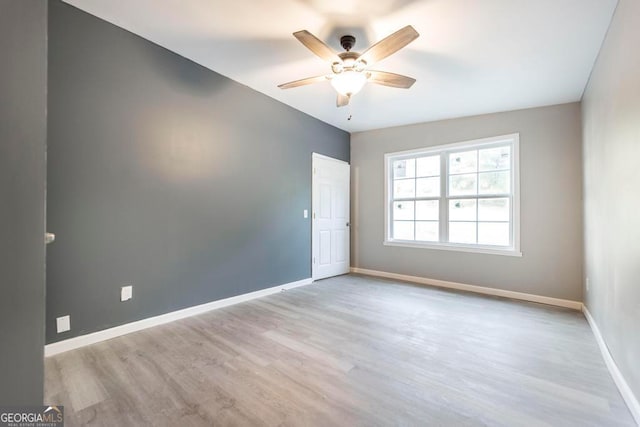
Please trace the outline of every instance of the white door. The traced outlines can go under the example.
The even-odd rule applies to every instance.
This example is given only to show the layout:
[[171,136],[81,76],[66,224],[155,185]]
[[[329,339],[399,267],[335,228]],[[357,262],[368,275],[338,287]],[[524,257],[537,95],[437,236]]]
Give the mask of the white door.
[[350,265],[350,167],[348,163],[328,157],[313,153],[312,164],[312,276],[314,280],[348,273]]

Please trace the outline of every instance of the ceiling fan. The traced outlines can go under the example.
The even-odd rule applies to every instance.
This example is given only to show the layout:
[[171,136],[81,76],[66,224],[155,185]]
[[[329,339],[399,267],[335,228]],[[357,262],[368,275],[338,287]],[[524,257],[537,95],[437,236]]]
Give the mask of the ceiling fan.
[[361,54],[351,50],[356,40],[354,36],[346,35],[341,37],[340,42],[345,52],[337,53],[322,41],[308,31],[304,30],[292,33],[298,40],[321,59],[328,61],[331,65],[332,74],[307,78],[278,85],[282,89],[287,89],[329,80],[338,93],[337,102],[337,107],[342,107],[348,105],[352,96],[361,90],[365,83],[369,82],[381,85],[399,88],[410,88],[416,80],[410,77],[382,71],[369,70],[370,66],[403,48],[417,38],[419,34],[412,26],[408,25],[376,43]]

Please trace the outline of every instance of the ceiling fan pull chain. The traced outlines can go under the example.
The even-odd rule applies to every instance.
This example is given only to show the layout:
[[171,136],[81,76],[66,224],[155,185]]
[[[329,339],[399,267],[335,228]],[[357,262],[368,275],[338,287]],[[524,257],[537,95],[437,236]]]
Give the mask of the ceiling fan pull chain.
[[349,103],[348,106],[348,115],[347,120],[350,121],[351,121],[352,117],[351,111],[352,107],[351,108],[351,103]]

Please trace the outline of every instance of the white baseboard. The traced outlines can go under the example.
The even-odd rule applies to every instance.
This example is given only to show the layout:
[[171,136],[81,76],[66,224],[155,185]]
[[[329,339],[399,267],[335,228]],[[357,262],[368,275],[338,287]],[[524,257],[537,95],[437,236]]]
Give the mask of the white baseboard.
[[62,341],[46,345],[44,351],[45,357],[52,356],[64,352],[134,332],[188,317],[204,313],[216,309],[240,303],[273,294],[281,291],[311,284],[314,281],[310,278],[252,292],[187,308],[118,326],[93,333],[76,337]]
[[444,288],[453,289],[483,294],[533,302],[568,308],[580,311],[583,305],[582,302],[542,296],[518,292],[453,282],[408,275],[352,267],[351,272],[367,275],[392,279],[410,282]]
[[614,360],[595,321],[586,306],[583,306],[583,312],[593,332],[607,367],[612,377],[637,424],[640,425],[640,403],[627,383]]

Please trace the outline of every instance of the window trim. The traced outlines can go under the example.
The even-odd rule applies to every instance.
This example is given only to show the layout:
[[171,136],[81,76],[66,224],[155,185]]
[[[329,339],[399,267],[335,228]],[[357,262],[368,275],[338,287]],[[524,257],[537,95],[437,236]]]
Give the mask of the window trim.
[[[383,245],[400,247],[454,251],[500,255],[521,257],[520,244],[520,172],[519,133],[497,136],[415,149],[388,153],[384,153],[384,236]],[[393,178],[389,170],[391,159],[399,160],[404,157],[409,158],[438,153],[460,151],[470,148],[477,149],[483,146],[499,145],[506,142],[512,144],[511,165],[511,197],[512,201],[511,212],[512,231],[513,235],[512,246],[505,247],[486,245],[440,242],[420,242],[404,240],[396,240],[391,238],[390,210],[393,202],[390,198],[393,182]],[[441,169],[440,173],[441,183],[441,189],[440,202],[449,200],[448,169]],[[438,221],[448,221],[448,217]],[[442,164],[447,160],[441,160]]]

